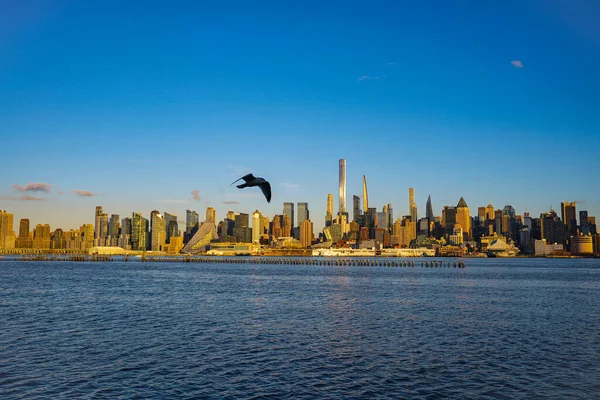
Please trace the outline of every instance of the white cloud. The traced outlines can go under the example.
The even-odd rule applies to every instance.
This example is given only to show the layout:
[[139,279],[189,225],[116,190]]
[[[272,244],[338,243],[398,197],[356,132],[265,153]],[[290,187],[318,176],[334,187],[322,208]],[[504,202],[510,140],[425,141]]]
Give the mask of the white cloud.
[[518,68],[522,68],[524,67],[523,63],[519,60],[512,60],[511,63],[514,67]]
[[40,192],[49,193],[52,186],[51,184],[43,183],[28,183],[27,185],[21,186],[17,184],[12,185],[12,187],[19,191],[24,192],[28,191],[35,192]]
[[92,192],[83,190],[73,190],[71,191],[81,197],[92,197],[97,195]]

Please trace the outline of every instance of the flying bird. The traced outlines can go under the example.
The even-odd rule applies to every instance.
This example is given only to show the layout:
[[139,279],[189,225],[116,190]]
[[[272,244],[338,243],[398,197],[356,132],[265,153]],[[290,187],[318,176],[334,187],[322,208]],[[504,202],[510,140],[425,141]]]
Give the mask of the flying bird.
[[268,181],[260,177],[254,177],[253,174],[248,174],[231,183],[230,186],[239,181],[243,179],[245,183],[235,186],[240,189],[250,187],[259,186],[262,192],[266,198],[269,203],[271,199],[271,187]]

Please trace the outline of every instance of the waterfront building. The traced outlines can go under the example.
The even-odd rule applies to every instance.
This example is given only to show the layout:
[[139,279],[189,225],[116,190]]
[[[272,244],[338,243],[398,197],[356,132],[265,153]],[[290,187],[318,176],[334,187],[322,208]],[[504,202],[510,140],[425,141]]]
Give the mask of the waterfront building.
[[551,209],[549,212],[540,214],[540,218],[541,238],[546,240],[548,243],[552,244],[556,243],[561,244],[565,244],[566,238],[566,226],[558,217],[555,211]]
[[411,221],[416,223],[418,219],[417,216],[417,208],[414,196],[414,188],[410,188],[408,189],[409,193],[409,214],[411,217]]
[[562,252],[564,248],[563,244],[553,243],[548,243],[546,239],[539,240],[535,240],[534,245],[534,251],[536,256],[546,256]]
[[122,248],[127,250],[131,250],[132,225],[132,217],[126,217],[121,220],[121,233],[119,239],[118,246]]
[[53,249],[65,249],[66,247],[65,233],[62,229],[58,228],[53,232],[51,234],[50,248]]
[[323,229],[323,233],[325,237],[326,241],[330,241],[334,243],[341,241],[343,237],[342,226],[341,224],[333,224],[329,226],[328,226]]
[[163,215],[165,223],[165,232],[166,230],[165,244],[170,242],[170,238],[173,236],[179,236],[179,231],[178,227],[177,216],[164,211]]
[[80,234],[76,241],[77,246],[76,248],[86,251],[93,247],[94,239],[95,232],[94,225],[90,224],[85,224],[80,227]]
[[151,240],[150,251],[161,251],[166,242],[166,225],[165,220],[158,210],[153,210],[151,213],[150,224],[151,222]]
[[596,255],[600,255],[600,234],[595,234],[593,235],[592,236],[593,240],[594,252]]
[[281,220],[280,216],[276,214],[273,218],[272,221],[271,226],[272,224],[271,231],[272,241],[277,239],[280,237],[284,236],[283,233],[281,225]]
[[353,195],[353,221],[358,221],[360,218],[362,214],[360,208],[360,197],[356,195]]
[[47,224],[43,225],[41,224],[37,224],[34,231],[33,246],[34,249],[50,249],[51,237],[50,226]]
[[449,235],[449,244],[454,246],[458,246],[464,243],[464,235],[463,230],[460,224],[456,223],[453,228],[453,232],[452,235]]
[[346,202],[346,159],[340,159],[339,162],[339,210],[338,214],[343,215],[347,215]]
[[109,246],[117,246],[120,233],[120,216],[117,214],[112,214],[108,222],[108,235],[109,243],[106,244]]
[[219,238],[215,224],[215,222],[211,220],[207,220],[198,226],[198,228],[193,236],[183,248],[180,252],[187,254],[196,254],[205,252],[207,248],[211,243]]
[[313,228],[313,224],[310,219],[306,219],[301,222],[300,227],[300,241],[303,247],[310,247],[314,239]]
[[368,195],[367,186],[366,177],[367,176],[363,175],[363,212],[367,212],[365,211],[368,210],[369,206],[368,201]]
[[391,229],[392,226],[394,221],[393,218],[393,210],[392,203],[388,203],[387,208],[387,221],[388,219],[387,226],[388,230]]
[[[192,234],[194,229],[197,228],[199,221],[199,215],[196,211],[190,210],[186,210],[186,229],[185,233],[188,235]],[[216,218],[213,222],[213,223],[216,222]]]
[[29,229],[30,223],[29,219],[21,219],[19,226],[19,235],[16,239],[15,244],[15,248],[29,249],[33,248],[33,240],[30,234],[30,230]]
[[239,213],[235,215],[233,233],[236,242],[247,243],[252,243],[252,238],[251,230],[249,227],[249,214],[245,213]]
[[14,214],[9,213],[5,210],[0,210],[0,248],[11,249],[15,247],[16,237],[15,233],[13,229],[14,219]]
[[591,235],[585,236],[581,235],[571,237],[571,253],[574,255],[591,255],[594,253],[593,238]]
[[327,200],[327,204],[325,222],[325,226],[330,226],[333,222],[334,203],[333,198],[333,194],[328,194]]
[[377,212],[376,215],[375,227],[379,229],[387,228],[388,224],[388,217],[387,212],[383,211],[384,212]]
[[561,215],[563,223],[566,225],[566,232],[571,236],[577,236],[577,230],[576,207],[576,202],[561,202]]
[[146,251],[148,246],[148,220],[143,217],[141,213],[134,212],[132,215],[132,225],[131,244],[132,250],[137,251]]
[[168,254],[173,255],[180,253],[184,246],[183,243],[183,237],[181,236],[171,236],[170,239],[169,243],[167,245],[166,243],[162,250]]

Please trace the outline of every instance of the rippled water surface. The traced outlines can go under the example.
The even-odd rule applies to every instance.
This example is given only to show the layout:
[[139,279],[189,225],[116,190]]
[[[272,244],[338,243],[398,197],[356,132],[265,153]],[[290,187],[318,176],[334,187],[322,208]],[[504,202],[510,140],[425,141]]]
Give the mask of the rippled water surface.
[[600,398],[600,260],[468,259],[466,269],[207,264],[32,262],[0,261],[0,398],[320,398],[557,398]]

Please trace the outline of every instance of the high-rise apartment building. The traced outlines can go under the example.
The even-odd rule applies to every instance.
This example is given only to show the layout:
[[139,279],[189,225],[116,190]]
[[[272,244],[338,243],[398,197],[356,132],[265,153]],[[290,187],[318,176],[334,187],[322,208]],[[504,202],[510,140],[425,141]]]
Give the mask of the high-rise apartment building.
[[361,214],[360,205],[360,197],[356,195],[353,195],[353,221],[357,221],[359,220],[362,213]]
[[101,222],[100,222],[102,214],[103,214],[103,210],[102,206],[96,206],[95,213],[94,234],[94,239],[99,239],[100,237],[100,226]]
[[[470,212],[468,207],[463,197],[461,197],[456,207],[456,224],[460,224],[465,241],[470,239],[472,236],[472,230]],[[454,234],[454,227],[453,232]]]
[[491,203],[487,205],[486,210],[486,220],[491,220],[491,221],[495,220],[495,211],[494,207]]
[[249,226],[249,214],[245,213],[237,213],[234,218],[234,222],[233,235],[236,242],[247,243],[252,242],[252,237],[251,230]]
[[393,225],[394,220],[393,217],[393,210],[392,203],[388,203],[387,207],[388,221],[387,226],[390,230]]
[[301,222],[300,227],[300,241],[303,247],[311,247],[314,236],[313,233],[313,224],[310,219],[306,219]]
[[148,243],[148,220],[143,217],[142,214],[133,212],[132,215],[132,223],[131,246],[132,250],[137,251],[146,251]]
[[417,212],[417,208],[414,196],[414,188],[409,188],[409,214],[411,217],[411,221],[416,223],[418,217]]
[[0,210],[0,248],[11,249],[15,247],[16,236],[14,230],[13,231],[14,215],[9,213],[5,210]]
[[577,236],[577,230],[576,207],[576,202],[561,202],[561,215],[563,223],[566,225],[567,231],[570,236]]
[[456,223],[456,218],[457,212],[456,207],[450,206],[444,206],[442,213],[442,220],[441,224],[445,231],[445,235],[449,235],[453,234],[454,226]]
[[50,249],[51,237],[50,226],[47,224],[43,225],[41,224],[37,224],[34,232],[33,245],[33,249]]
[[567,231],[566,230],[566,226],[563,221],[561,221],[555,211],[551,209],[549,212],[543,213],[540,216],[541,239],[546,239],[546,243],[553,244],[555,243],[560,244],[565,244]]
[[21,219],[19,226],[19,235],[16,239],[15,244],[15,248],[20,248],[29,249],[33,248],[33,240],[30,234],[30,223],[29,219]]
[[294,224],[295,221],[294,216],[294,203],[292,202],[284,202],[283,207],[283,215],[287,215],[289,218],[290,222],[290,226],[292,229],[295,225]]
[[346,202],[346,159],[340,159],[339,162],[339,213],[337,214],[343,215],[347,215]]
[[199,215],[196,211],[190,210],[186,210],[186,234],[190,235],[195,228],[197,228],[199,220]]
[[177,216],[169,213],[165,211],[163,214],[165,222],[166,236],[166,243],[170,243],[170,237],[178,237],[179,235]]
[[158,210],[153,210],[151,213],[150,223],[151,227],[151,240],[150,247],[151,251],[162,251],[162,249],[166,243],[166,223],[164,218]]
[[333,194],[328,194],[327,200],[327,204],[325,220],[325,224],[326,226],[330,226],[332,224],[333,218],[334,207]]
[[365,214],[369,207],[368,200],[368,195],[367,186],[366,177],[367,176],[363,175],[363,211]]
[[107,243],[107,245],[112,246],[118,246],[118,241],[120,234],[120,216],[117,214],[112,214],[109,220],[108,225],[108,235],[110,238],[110,243]]

